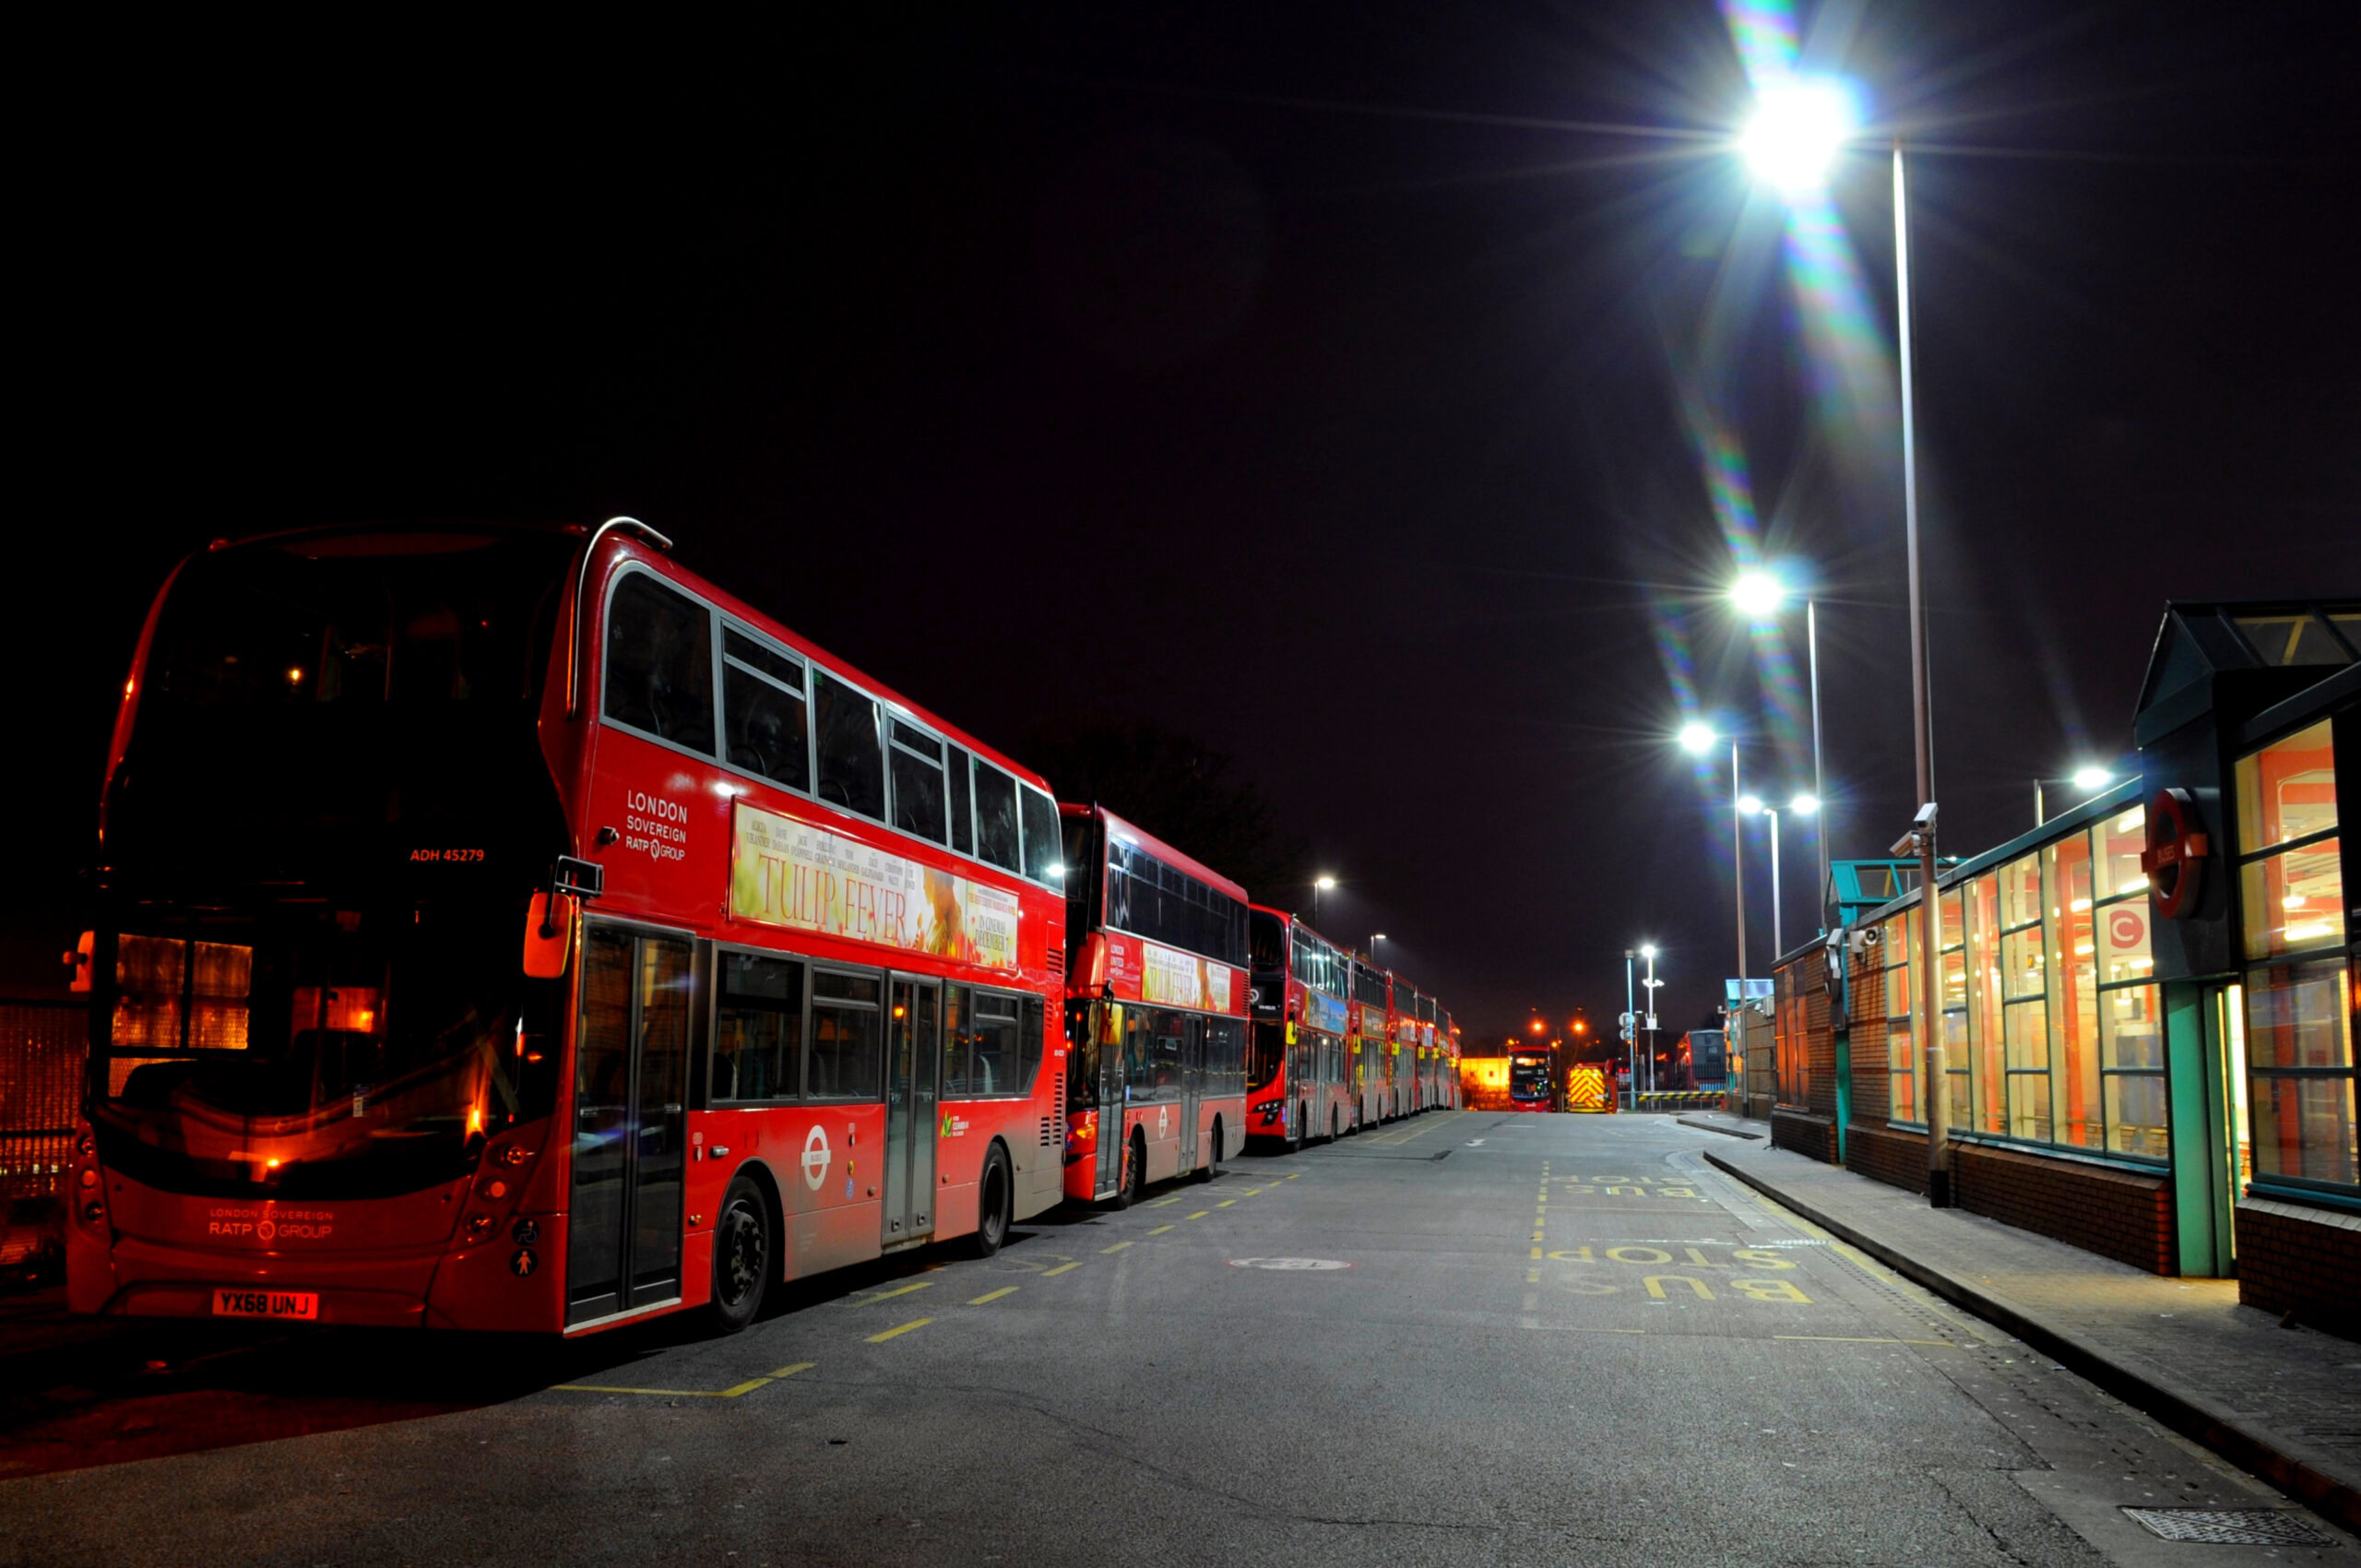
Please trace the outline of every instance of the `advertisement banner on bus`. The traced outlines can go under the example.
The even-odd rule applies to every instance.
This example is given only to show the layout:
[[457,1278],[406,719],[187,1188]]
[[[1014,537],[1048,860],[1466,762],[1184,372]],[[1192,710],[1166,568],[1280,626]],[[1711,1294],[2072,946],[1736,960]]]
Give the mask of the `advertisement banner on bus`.
[[1328,1033],[1341,1035],[1347,1032],[1348,1015],[1347,1007],[1342,1001],[1308,987],[1304,990],[1303,1023],[1313,1028]]
[[736,807],[731,846],[730,908],[732,918],[856,940],[1011,970],[1017,968],[1016,937],[1019,904],[1017,895],[916,862],[802,821],[741,802]]

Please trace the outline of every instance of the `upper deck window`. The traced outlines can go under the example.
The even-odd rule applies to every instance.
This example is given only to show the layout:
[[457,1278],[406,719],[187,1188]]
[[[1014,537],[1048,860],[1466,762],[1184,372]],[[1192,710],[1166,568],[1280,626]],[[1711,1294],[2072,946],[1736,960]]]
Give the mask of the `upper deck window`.
[[758,643],[731,627],[724,627],[723,708],[730,765],[798,790],[810,791],[810,747],[804,664]]
[[607,719],[705,755],[714,753],[715,725],[710,612],[644,571],[626,573],[611,598],[606,642],[604,713]]
[[891,721],[890,769],[893,788],[894,826],[940,845],[945,838],[945,790],[943,742],[899,720]]
[[1053,885],[1062,884],[1062,839],[1057,807],[1048,795],[1029,786],[1021,786],[1020,799],[1025,874],[1036,881]]
[[884,745],[878,703],[820,670],[814,672],[818,766],[818,795],[822,801],[881,821],[885,817]]
[[982,860],[1014,873],[1020,869],[1021,862],[1015,780],[980,759],[973,762],[973,782],[977,832],[977,852]]

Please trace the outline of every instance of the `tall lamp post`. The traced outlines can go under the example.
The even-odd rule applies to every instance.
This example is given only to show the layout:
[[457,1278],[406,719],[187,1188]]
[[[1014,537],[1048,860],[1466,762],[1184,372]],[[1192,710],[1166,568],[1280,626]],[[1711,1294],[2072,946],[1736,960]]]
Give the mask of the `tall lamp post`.
[[1312,885],[1313,897],[1313,927],[1318,928],[1321,922],[1320,909],[1321,893],[1335,888],[1336,879],[1332,875],[1323,874],[1316,877]]
[[1655,1012],[1655,992],[1662,982],[1655,976],[1656,949],[1654,944],[1645,944],[1641,952],[1646,961],[1648,972],[1642,983],[1647,991],[1645,1022],[1648,1038],[1650,1064],[1649,1086],[1652,1091],[1656,1087],[1657,1016]]
[[[1743,814],[1763,814],[1769,819],[1774,924],[1774,960],[1785,952],[1783,937],[1780,847],[1779,842],[1779,811],[1769,806],[1758,797],[1750,795],[1740,798],[1738,808]],[[1793,797],[1787,809],[1792,814],[1809,815],[1818,812],[1820,802],[1815,795],[1800,792]]]
[[[1812,743],[1813,784],[1811,797],[1817,803],[1826,801],[1820,684],[1817,657],[1816,598],[1805,596],[1809,695]],[[1762,621],[1773,617],[1786,600],[1789,591],[1779,576],[1769,571],[1760,569],[1742,573],[1728,591],[1732,605],[1751,620]],[[1829,859],[1824,817],[1815,821],[1819,879],[1815,908],[1818,929],[1823,935],[1828,928]]]
[[[1935,805],[1931,737],[1931,695],[1916,478],[1908,210],[1904,142],[1898,135],[1890,143],[1896,284],[1896,327],[1913,693],[1914,758],[1919,804],[1907,842],[1919,861],[1922,919],[1917,968],[1922,1054],[1927,1085],[1928,1200],[1931,1207],[1952,1206],[1948,1082],[1940,1021]],[[1756,113],[1738,146],[1756,173],[1788,196],[1806,196],[1822,186],[1829,166],[1856,130],[1852,96],[1844,86],[1832,80],[1790,76],[1762,85]]]
[[1636,1069],[1636,1046],[1638,1032],[1638,1020],[1635,997],[1634,965],[1637,955],[1634,949],[1627,949],[1625,953],[1627,972],[1627,1005],[1623,1015],[1622,1035],[1627,1050],[1627,1078],[1631,1107],[1636,1112],[1640,1081]]

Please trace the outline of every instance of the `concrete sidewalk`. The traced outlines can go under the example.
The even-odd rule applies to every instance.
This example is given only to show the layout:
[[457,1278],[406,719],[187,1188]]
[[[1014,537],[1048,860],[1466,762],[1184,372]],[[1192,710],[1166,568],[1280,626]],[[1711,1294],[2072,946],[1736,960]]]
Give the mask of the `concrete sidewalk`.
[[[2283,1328],[2272,1315],[2238,1305],[2235,1280],[2162,1278],[2055,1241],[1959,1210],[1933,1211],[1919,1195],[1795,1154],[1731,1139],[1703,1150],[1709,1161],[1938,1294],[2009,1332],[2142,1411],[2278,1486],[2348,1529],[2361,1530],[2361,1344],[2300,1327]],[[1710,1131],[1750,1132],[1761,1127],[1723,1116]]]

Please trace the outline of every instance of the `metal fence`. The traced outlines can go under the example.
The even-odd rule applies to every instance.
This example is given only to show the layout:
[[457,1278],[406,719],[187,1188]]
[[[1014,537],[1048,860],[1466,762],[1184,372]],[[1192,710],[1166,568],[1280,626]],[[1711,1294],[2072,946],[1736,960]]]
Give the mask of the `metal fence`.
[[77,1003],[0,997],[0,1267],[15,1268],[55,1252],[62,1243],[64,1186],[70,1161],[70,1144],[80,1099],[87,1046],[87,1005]]

